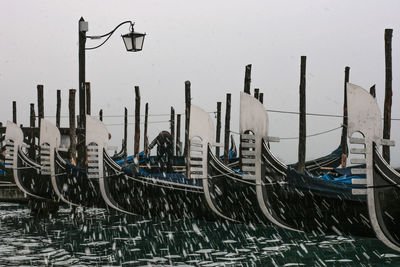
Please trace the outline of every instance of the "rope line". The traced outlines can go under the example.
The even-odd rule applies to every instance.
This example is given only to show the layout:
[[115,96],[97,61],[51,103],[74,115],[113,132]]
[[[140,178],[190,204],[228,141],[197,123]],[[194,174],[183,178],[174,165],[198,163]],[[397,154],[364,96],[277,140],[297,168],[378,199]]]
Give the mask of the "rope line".
[[[166,123],[168,123],[171,121],[167,120],[165,121],[158,121],[148,122],[148,124]],[[123,123],[117,123],[113,124],[105,124],[105,126],[120,126],[125,124]],[[128,123],[128,125],[133,125],[136,123]],[[139,123],[143,125],[145,123],[143,122]]]
[[[172,115],[169,113],[162,113],[160,114],[148,114],[148,117],[168,116]],[[113,117],[117,118],[124,117],[124,115],[104,115],[101,117],[105,118],[110,117],[108,118],[113,118]],[[52,118],[57,117],[54,115],[46,115],[43,117]],[[61,115],[60,118],[69,118],[69,115]],[[216,111],[210,111],[206,113],[212,114],[216,114]],[[186,113],[175,113],[175,115],[183,115]],[[135,117],[135,115],[131,114],[132,115],[128,115],[128,117]],[[140,117],[145,117],[145,115],[143,114],[141,114]],[[39,116],[37,115],[34,117],[38,118]],[[100,117],[97,115],[93,116],[96,117]]]
[[[305,136],[308,138],[308,137],[312,137],[320,135],[334,131],[342,128],[342,126],[338,126],[340,127],[335,127],[335,128],[324,131],[317,133],[316,133],[309,135]],[[286,140],[297,139],[300,137],[284,137],[280,138],[282,140]]]
[[[316,113],[306,113],[306,115],[313,116],[331,117],[343,118],[343,116],[341,115],[328,114]],[[296,115],[300,114],[300,112],[290,111],[277,110],[267,109],[268,112],[275,113],[291,114]]]
[[[316,133],[305,136],[308,138],[308,137],[312,137],[320,135],[334,131],[342,128],[344,126],[340,125],[342,126],[336,127],[331,129]],[[280,137],[280,140],[286,140],[299,139],[299,137]],[[231,131],[229,132],[235,134],[240,135],[240,133],[239,132]]]
[[[327,117],[331,117],[340,118],[347,117],[347,116],[331,114],[317,113],[306,113],[306,115],[310,116]],[[265,109],[269,112],[274,113],[291,114],[296,115],[300,114],[299,112],[291,111],[278,110],[270,109]],[[393,118],[390,120],[395,121],[400,121],[400,118]]]

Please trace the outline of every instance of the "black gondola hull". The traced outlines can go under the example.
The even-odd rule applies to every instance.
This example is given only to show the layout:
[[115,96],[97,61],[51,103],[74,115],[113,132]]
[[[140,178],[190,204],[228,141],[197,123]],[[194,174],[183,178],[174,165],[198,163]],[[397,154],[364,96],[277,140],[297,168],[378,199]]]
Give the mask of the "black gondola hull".
[[265,204],[274,214],[281,221],[293,228],[307,232],[342,234],[360,236],[373,237],[374,233],[369,221],[368,212],[365,195],[353,195],[351,189],[362,188],[362,185],[357,186],[349,184],[339,183],[335,183],[306,175],[301,174],[292,168],[285,168],[270,152],[264,143],[262,152],[263,156],[262,181],[264,185],[263,188],[263,197]]
[[240,173],[239,173],[226,166],[215,157],[209,147],[208,152],[208,172],[210,176],[208,184],[211,197],[215,207],[225,216],[239,222],[269,224],[269,221],[264,216],[259,207],[256,196],[256,184],[252,181],[244,181]]
[[19,148],[18,152],[17,165],[17,169],[14,173],[14,178],[16,183],[21,187],[23,192],[32,197],[40,199],[47,201],[53,201],[57,199],[54,191],[51,184],[51,180],[50,175],[42,175],[40,172],[40,166],[32,162]]
[[400,174],[386,163],[379,153],[375,144],[374,143],[373,156],[373,190],[374,204],[375,206],[374,211],[380,229],[385,237],[398,247],[400,247],[400,229],[399,225],[400,217]]
[[72,165],[67,163],[61,159],[56,152],[55,161],[55,176],[51,178],[54,179],[53,186],[57,190],[58,196],[62,201],[66,203],[74,206],[93,207],[102,208],[106,207],[105,203],[101,196],[99,186],[98,179],[88,179],[86,171],[77,168]]
[[186,183],[181,183],[167,180],[163,178],[147,176],[129,171],[125,168],[126,174],[116,168],[115,163],[111,162],[109,158],[105,156],[104,173],[104,183],[106,194],[110,201],[115,203],[118,208],[128,212],[149,217],[166,217],[174,219],[189,218],[194,218],[215,219],[214,215],[207,205],[204,196],[204,192],[201,183],[192,182]]

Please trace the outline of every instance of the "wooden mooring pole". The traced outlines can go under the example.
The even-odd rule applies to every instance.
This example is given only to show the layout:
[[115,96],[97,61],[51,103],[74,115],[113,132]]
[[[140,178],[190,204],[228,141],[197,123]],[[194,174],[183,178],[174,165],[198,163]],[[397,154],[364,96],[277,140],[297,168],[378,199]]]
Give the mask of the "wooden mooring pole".
[[36,120],[34,103],[30,103],[30,129],[31,127],[30,136],[30,142],[29,155],[32,160],[34,160],[36,159],[35,146],[35,135],[34,131],[35,125],[35,120]]
[[259,101],[262,103],[263,103],[264,95],[263,93],[260,93],[259,97]]
[[177,114],[177,118],[176,133],[176,149],[175,149],[177,157],[178,156],[180,156],[182,152],[181,147],[180,135],[181,131],[181,114]]
[[254,98],[259,99],[259,90],[260,92],[259,88],[255,88],[254,91]]
[[348,115],[347,100],[347,83],[349,82],[350,68],[351,67],[346,66],[345,69],[344,88],[344,92],[343,113],[342,131],[341,140],[341,146],[342,150],[341,163],[342,168],[346,168],[347,164],[347,153],[348,155],[347,136]]
[[298,159],[298,170],[301,174],[305,172],[305,166],[306,144],[306,91],[305,93],[306,85],[306,56],[301,56],[301,60],[300,83],[300,107],[299,112],[300,110],[299,121],[299,136]]
[[244,92],[248,94],[252,94],[250,93],[251,77],[251,72],[252,66],[253,65],[250,64],[246,65],[245,70],[244,89]]
[[[392,95],[392,37],[393,29],[385,29],[385,75],[385,89],[384,112],[384,116],[383,139],[390,139],[391,125],[391,117]],[[382,150],[383,158],[388,162],[386,163],[390,163],[390,146],[382,146]]]
[[184,156],[186,157],[188,153],[189,147],[189,132],[190,116],[191,96],[191,85],[190,81],[186,81],[185,84],[185,137]]
[[148,144],[149,146],[148,139],[148,103],[146,103],[145,106],[145,114],[144,131],[144,154],[147,155],[148,151]]
[[139,86],[135,86],[135,127],[134,146],[134,155],[138,160],[139,158],[139,153],[140,133],[140,91]]
[[77,141],[76,130],[76,126],[75,117],[76,119],[75,112],[75,100],[76,90],[74,89],[70,89],[69,92],[69,113],[70,141],[70,152],[69,150],[70,155],[70,159],[73,164],[76,164],[76,151]]
[[370,93],[375,99],[376,97],[376,85],[375,84],[371,87],[370,88]]
[[38,109],[38,121],[39,129],[41,124],[41,119],[44,118],[44,100],[43,89],[43,85],[37,85],[37,91]]
[[[5,137],[5,135],[2,136],[0,133],[0,152],[3,151],[3,141]],[[1,121],[0,123],[0,127],[3,127],[3,123]]]
[[85,84],[86,94],[86,113],[87,115],[91,115],[91,87],[90,82],[86,82]]
[[225,124],[224,143],[224,155],[223,160],[224,158],[224,163],[229,163],[229,149],[230,127],[231,99],[231,95],[229,92],[226,96],[226,105]]
[[57,94],[56,111],[56,127],[59,128],[60,128],[60,124],[61,110],[61,90],[57,90]]
[[16,125],[17,121],[17,108],[16,101],[13,101],[12,104],[12,109],[13,119],[13,123],[15,123]]
[[[217,102],[217,114],[216,133],[216,144],[220,143],[221,131],[221,108],[222,104],[221,102]],[[217,144],[216,148],[216,157],[219,158],[220,154],[220,148]]]
[[100,121],[103,121],[103,111],[101,108],[99,112],[99,117]]
[[175,140],[175,111],[173,107],[171,107],[170,122],[170,130],[172,142],[171,147],[172,145],[172,153],[174,156]]
[[124,165],[126,165],[127,161],[127,138],[128,132],[127,134],[128,128],[128,111],[126,107],[124,109],[124,136],[123,145]]

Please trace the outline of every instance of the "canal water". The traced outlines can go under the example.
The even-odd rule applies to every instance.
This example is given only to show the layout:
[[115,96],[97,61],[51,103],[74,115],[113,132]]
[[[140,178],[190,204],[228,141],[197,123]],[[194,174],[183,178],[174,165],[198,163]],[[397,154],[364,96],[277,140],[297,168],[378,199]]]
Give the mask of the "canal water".
[[61,208],[57,217],[44,219],[32,217],[28,208],[23,205],[0,203],[0,266],[175,266],[378,266],[400,266],[400,254],[388,248],[375,239],[357,238],[328,235],[295,233],[271,226],[247,225],[222,222],[209,222],[197,220],[146,220],[142,218],[125,217],[119,214],[110,214],[107,210],[97,209],[79,210],[73,217],[68,208]]

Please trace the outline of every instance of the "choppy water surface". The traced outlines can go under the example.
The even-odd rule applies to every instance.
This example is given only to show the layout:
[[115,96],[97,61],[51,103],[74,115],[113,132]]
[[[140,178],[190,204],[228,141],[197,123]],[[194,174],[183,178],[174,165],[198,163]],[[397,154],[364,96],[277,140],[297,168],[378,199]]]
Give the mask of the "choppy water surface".
[[167,265],[204,266],[317,266],[352,266],[387,265],[398,266],[400,262],[400,254],[393,251],[374,239],[363,239],[335,236],[318,236],[289,232],[275,227],[233,224],[192,220],[146,220],[113,214],[101,209],[92,209],[79,212],[75,219],[67,208],[61,209],[57,217],[50,219],[37,219],[31,216],[27,206],[0,203],[0,265],[11,266],[51,265],[58,266],[81,265],[110,266],[163,266]]

